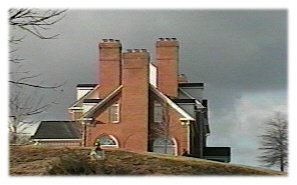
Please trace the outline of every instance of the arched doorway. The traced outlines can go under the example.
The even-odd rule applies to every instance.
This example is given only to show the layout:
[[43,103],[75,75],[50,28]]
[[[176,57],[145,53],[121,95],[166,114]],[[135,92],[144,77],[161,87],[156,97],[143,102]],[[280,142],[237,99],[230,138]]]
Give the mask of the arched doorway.
[[154,138],[153,147],[153,152],[165,154],[176,155],[177,153],[177,145],[175,140],[173,139],[160,138],[156,138],[155,140]]
[[119,148],[119,145],[117,140],[114,136],[110,135],[105,135],[98,137],[95,141],[95,143],[100,143],[101,148],[102,147],[106,147]]

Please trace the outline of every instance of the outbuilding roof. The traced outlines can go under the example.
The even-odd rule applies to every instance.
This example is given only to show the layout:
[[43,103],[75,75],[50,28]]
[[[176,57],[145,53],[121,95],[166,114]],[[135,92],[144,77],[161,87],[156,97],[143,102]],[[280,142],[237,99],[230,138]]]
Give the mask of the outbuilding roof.
[[80,132],[79,123],[78,123],[74,121],[41,121],[41,122],[37,129],[35,134],[30,138],[32,139],[80,139]]

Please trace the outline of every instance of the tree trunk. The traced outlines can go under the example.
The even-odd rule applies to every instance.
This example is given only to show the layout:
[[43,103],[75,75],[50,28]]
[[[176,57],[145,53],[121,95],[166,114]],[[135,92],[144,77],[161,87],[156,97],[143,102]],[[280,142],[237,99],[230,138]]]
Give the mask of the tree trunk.
[[282,156],[281,155],[280,162],[280,171],[283,172],[284,170],[284,161]]
[[11,132],[11,142],[10,140],[11,144],[17,144],[17,138],[18,140],[17,133],[15,132]]

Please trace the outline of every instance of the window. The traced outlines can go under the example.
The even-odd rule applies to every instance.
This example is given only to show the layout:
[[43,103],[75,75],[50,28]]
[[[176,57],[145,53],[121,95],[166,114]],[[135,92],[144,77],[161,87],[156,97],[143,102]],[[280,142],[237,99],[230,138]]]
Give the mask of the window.
[[163,122],[163,109],[161,104],[155,101],[154,104],[154,121],[155,123],[159,123]]
[[174,141],[174,139],[158,138],[156,138],[153,143],[153,152],[165,154],[175,155],[177,151],[176,152],[177,148],[177,147]]
[[105,147],[103,146],[112,147],[118,147],[118,143],[117,141],[113,136],[109,135],[107,135],[97,138],[95,143],[100,143],[100,146]]
[[111,124],[112,123],[117,123],[121,120],[119,120],[120,115],[119,114],[120,110],[119,103],[114,103],[116,104],[113,104],[110,108],[109,116]]

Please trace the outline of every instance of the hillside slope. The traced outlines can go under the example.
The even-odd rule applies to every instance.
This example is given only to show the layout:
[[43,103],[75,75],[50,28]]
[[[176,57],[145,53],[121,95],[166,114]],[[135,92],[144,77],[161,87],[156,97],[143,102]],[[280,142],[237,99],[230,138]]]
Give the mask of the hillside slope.
[[[91,149],[81,148],[53,148],[45,147],[23,146],[15,146],[10,148],[10,175],[49,175],[49,169],[57,163],[61,156],[75,156],[74,161],[87,161],[87,163],[82,163],[78,165],[85,166],[88,164],[92,166],[91,172],[86,174],[115,175],[286,175],[283,173],[277,172],[275,171],[229,164],[222,163],[180,156],[176,157],[172,156],[155,154],[151,153],[142,154],[123,151],[106,151],[106,159],[103,161],[91,161],[88,155]],[[64,174],[60,169],[55,169],[55,175]],[[101,172],[103,168],[105,172]]]

